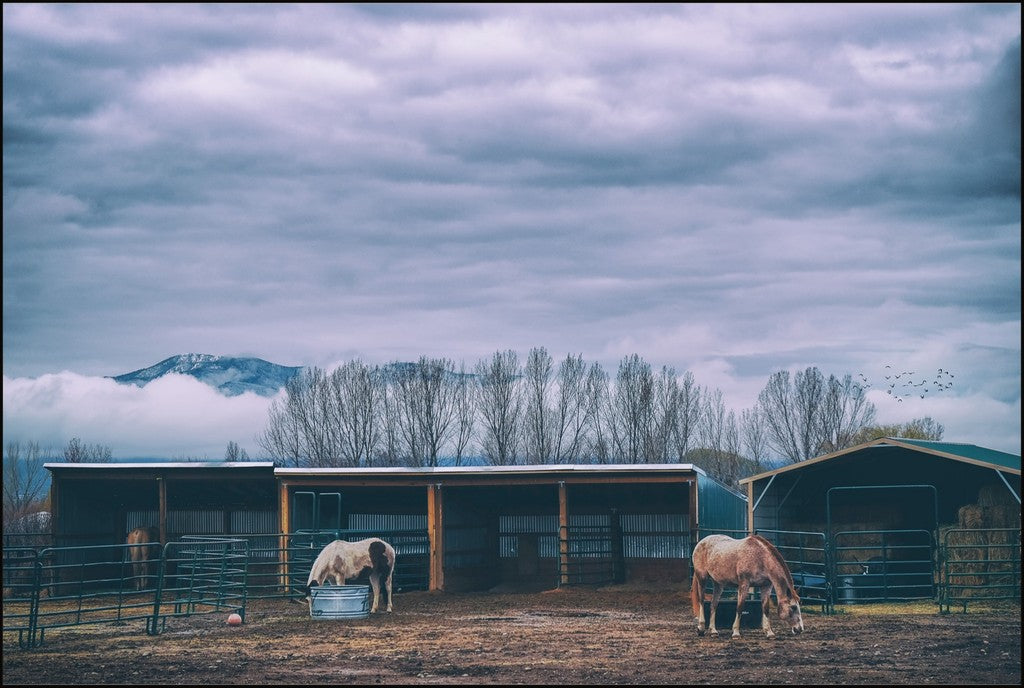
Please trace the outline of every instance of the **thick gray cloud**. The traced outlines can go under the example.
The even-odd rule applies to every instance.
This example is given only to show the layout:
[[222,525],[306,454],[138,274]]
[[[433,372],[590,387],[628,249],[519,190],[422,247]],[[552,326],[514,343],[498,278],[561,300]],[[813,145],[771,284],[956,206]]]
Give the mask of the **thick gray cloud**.
[[[750,405],[773,371],[815,365],[828,373],[880,373],[885,364],[954,369],[960,382],[945,398],[895,406],[877,398],[881,420],[895,423],[928,414],[947,426],[946,438],[1020,452],[1020,6],[1000,5],[72,5],[4,5],[4,436],[32,440],[22,417],[67,404],[64,419],[75,417],[68,386],[42,380],[61,371],[87,379],[127,372],[181,352],[253,355],[286,365],[327,365],[357,357],[374,363],[441,355],[471,364],[498,350],[545,346],[556,358],[577,352],[613,371],[622,357],[637,352],[653,365],[691,371],[737,410]],[[105,428],[94,424],[63,425],[54,442],[75,434],[121,451],[124,428]],[[147,453],[216,455],[228,440],[248,442],[224,432],[199,450],[160,444]],[[106,403],[138,403],[100,392]]]

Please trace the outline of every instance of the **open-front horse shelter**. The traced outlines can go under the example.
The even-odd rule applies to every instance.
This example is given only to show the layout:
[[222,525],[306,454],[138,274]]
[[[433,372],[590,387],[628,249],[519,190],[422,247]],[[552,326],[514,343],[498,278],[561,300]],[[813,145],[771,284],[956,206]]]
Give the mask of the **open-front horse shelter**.
[[896,438],[879,439],[740,480],[746,491],[749,529],[771,538],[782,548],[800,583],[804,573],[818,593],[840,602],[934,597],[937,584],[946,584],[945,593],[967,592],[1012,598],[1020,594],[1020,530],[1021,456],[969,444]]
[[638,580],[688,582],[690,553],[699,533],[743,531],[748,510],[745,498],[721,485],[693,464],[487,466],[419,468],[275,468],[271,462],[148,462],[119,464],[45,464],[52,474],[51,493],[55,543],[62,547],[121,542],[136,525],[156,525],[164,543],[186,536],[231,535],[248,539],[252,564],[264,563],[271,570],[295,552],[296,543],[307,542],[313,556],[327,535],[382,537],[394,545],[398,554],[396,589],[481,590],[502,586],[539,590],[565,584],[620,582]]

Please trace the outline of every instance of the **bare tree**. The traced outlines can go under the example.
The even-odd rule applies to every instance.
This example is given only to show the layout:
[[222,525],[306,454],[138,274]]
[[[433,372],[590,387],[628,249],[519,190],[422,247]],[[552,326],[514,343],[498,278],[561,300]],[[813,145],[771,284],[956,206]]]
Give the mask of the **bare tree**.
[[327,424],[333,431],[336,446],[331,451],[337,457],[339,465],[354,467],[373,465],[381,440],[380,420],[384,381],[378,368],[369,366],[357,359],[346,363],[333,371],[329,377],[331,401],[326,408],[328,415]]
[[438,466],[445,450],[453,436],[458,434],[458,406],[459,380],[455,373],[453,362],[447,359],[434,359],[422,357],[414,364],[393,363],[391,378],[394,406],[406,463],[415,466]]
[[790,462],[800,462],[822,453],[850,446],[860,430],[874,419],[874,406],[867,401],[862,388],[854,384],[848,374],[842,380],[830,375],[828,381],[815,366],[796,373],[791,383],[788,370],[773,374],[759,396],[758,403],[767,425],[769,442],[773,449]]
[[861,428],[851,440],[851,446],[884,437],[897,438],[917,439],[935,441],[941,440],[944,434],[944,426],[936,422],[930,417],[914,419],[904,424],[870,425]]
[[417,388],[415,364],[395,362],[390,365],[388,378],[399,441],[401,459],[406,466],[426,466],[424,442],[420,425],[422,399]]
[[476,366],[476,376],[482,437],[481,446],[483,456],[491,465],[516,465],[520,460],[519,442],[522,419],[522,396],[521,392],[522,378],[517,355],[512,349],[501,352],[495,352],[489,361],[479,361]]
[[851,446],[858,431],[875,420],[875,406],[866,399],[865,389],[854,383],[850,374],[846,374],[842,379],[830,375],[826,384],[818,419],[819,429],[819,454],[827,453]]
[[719,480],[725,482],[724,478],[729,472],[725,459],[725,449],[727,430],[727,412],[721,390],[716,389],[713,393],[704,395],[704,409],[701,414],[702,420],[699,429],[700,446],[704,461],[702,467]]
[[225,453],[224,460],[228,462],[245,462],[250,460],[246,450],[233,441],[229,441]]
[[589,450],[588,445],[592,438],[600,400],[600,384],[603,374],[598,364],[592,364],[588,370],[581,356],[569,354],[559,365],[557,380],[557,397],[554,410],[555,440],[553,451],[555,463],[580,463]]
[[112,452],[110,447],[98,444],[90,445],[85,444],[78,438],[74,437],[68,443],[63,451],[63,455],[65,462],[72,463],[86,463],[91,462],[96,463],[112,462]]
[[309,372],[304,372],[291,378],[285,383],[285,396],[274,399],[269,407],[267,427],[257,437],[257,442],[268,456],[275,457],[275,462],[282,462],[285,466],[300,467],[306,465],[307,455],[305,448],[305,423],[302,417],[302,407],[298,400],[305,392],[306,387],[310,384]]
[[421,357],[418,366],[418,380],[420,393],[422,397],[420,425],[426,451],[427,465],[435,467],[439,465],[442,453],[457,426],[457,387],[453,361],[444,358],[436,359]]
[[476,409],[476,388],[471,375],[466,372],[464,364],[460,364],[460,369],[455,380],[455,430],[453,434],[453,459],[454,465],[461,465],[466,457],[467,451],[474,433]]
[[767,431],[763,414],[756,404],[753,408],[742,410],[740,420],[740,436],[743,453],[751,461],[751,469],[758,473],[768,468],[769,449]]
[[769,430],[769,441],[774,450],[791,463],[807,460],[813,456],[818,445],[816,416],[822,400],[824,381],[820,372],[814,367],[796,373],[795,381],[791,381],[789,371],[780,371],[773,374],[759,396],[758,401]]
[[553,384],[553,360],[544,347],[531,349],[528,355],[523,374],[524,384],[524,417],[523,428],[525,460],[529,464],[544,464],[551,463],[555,452],[556,434],[554,411],[550,408]]
[[381,414],[381,427],[382,439],[379,452],[378,464],[386,466],[396,466],[410,463],[407,457],[403,457],[402,450],[403,446],[400,405],[400,394],[395,383],[393,369],[382,371],[385,382],[380,410]]
[[613,450],[617,458],[622,462],[631,464],[648,462],[651,454],[651,445],[650,438],[654,420],[653,415],[654,380],[650,365],[636,354],[623,358],[619,366],[611,405],[610,434]]
[[15,440],[5,445],[3,460],[3,524],[4,532],[27,532],[23,526],[30,515],[38,512],[45,508],[47,479],[44,454],[36,441],[23,445]]
[[725,420],[722,451],[720,462],[722,474],[722,482],[734,489],[739,489],[739,479],[744,476],[747,462],[742,456],[742,445],[739,428],[734,410],[729,410]]
[[678,386],[676,409],[676,425],[673,435],[675,446],[676,461],[685,461],[693,439],[697,436],[702,412],[702,389],[696,385],[693,374],[687,370]]
[[918,419],[914,419],[904,424],[901,433],[896,436],[911,439],[918,439],[936,441],[941,440],[944,434],[944,426],[936,422],[930,417],[926,416]]
[[280,457],[288,465],[308,467],[329,467],[337,464],[337,457],[335,453],[337,429],[331,425],[331,397],[326,371],[317,367],[310,367],[290,379],[285,387],[285,397],[274,401],[270,408],[267,428],[257,440],[268,454]]
[[591,461],[601,464],[611,463],[613,459],[613,447],[611,427],[614,419],[614,414],[612,408],[609,376],[598,363],[592,364],[588,372],[586,386],[587,392],[593,400],[594,413],[592,427],[592,435],[588,453]]
[[664,365],[654,380],[652,407],[652,419],[649,438],[648,461],[666,463],[674,453],[674,437],[678,425],[679,387],[675,369]]

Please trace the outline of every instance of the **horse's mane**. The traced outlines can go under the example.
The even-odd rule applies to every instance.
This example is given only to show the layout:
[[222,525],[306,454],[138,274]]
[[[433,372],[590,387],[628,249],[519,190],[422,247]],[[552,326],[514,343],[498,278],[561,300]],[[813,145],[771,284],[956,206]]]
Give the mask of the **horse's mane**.
[[782,572],[787,588],[784,592],[787,596],[795,596],[795,585],[790,570],[783,557],[776,547],[771,542],[756,534],[750,536],[752,540],[755,540],[765,547]]

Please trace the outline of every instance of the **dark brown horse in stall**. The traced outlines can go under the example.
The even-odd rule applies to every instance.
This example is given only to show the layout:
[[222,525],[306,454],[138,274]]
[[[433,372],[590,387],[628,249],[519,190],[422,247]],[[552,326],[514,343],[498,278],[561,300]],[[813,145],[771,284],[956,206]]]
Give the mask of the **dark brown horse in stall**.
[[140,590],[145,588],[154,561],[160,557],[160,537],[158,528],[151,526],[141,526],[131,530],[126,539],[130,559],[132,563],[133,576],[135,580],[135,589]]
[[803,631],[799,597],[796,591],[791,573],[783,557],[776,547],[758,535],[737,539],[724,535],[709,535],[698,542],[691,557],[694,573],[691,585],[691,597],[698,635],[703,635],[705,630],[704,599],[705,580],[710,576],[714,586],[708,626],[712,635],[719,635],[715,623],[716,609],[725,584],[737,585],[737,606],[732,632],[733,639],[740,636],[741,613],[751,585],[759,588],[762,602],[762,627],[768,637],[775,637],[769,619],[770,593],[773,587],[777,598],[779,618],[790,626],[792,633],[799,633]]

